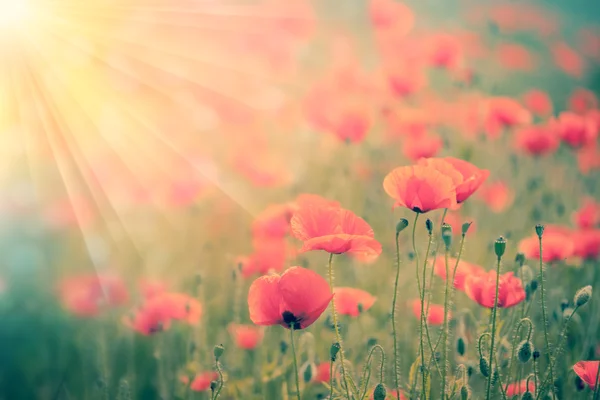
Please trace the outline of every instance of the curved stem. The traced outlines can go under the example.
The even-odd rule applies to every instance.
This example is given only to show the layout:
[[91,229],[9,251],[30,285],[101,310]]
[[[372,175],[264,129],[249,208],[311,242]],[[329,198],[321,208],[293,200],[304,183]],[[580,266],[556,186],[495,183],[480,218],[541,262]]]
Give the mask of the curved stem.
[[217,390],[214,395],[214,400],[218,399],[218,397],[224,385],[224,381],[222,372],[219,361],[215,361],[215,365],[217,372],[219,376],[219,385]]
[[364,384],[364,391],[362,388],[360,391],[359,400],[363,400],[366,395],[370,378],[370,369],[372,361],[373,354],[375,350],[379,350],[381,354],[381,361],[379,369],[380,378],[379,382],[383,384],[384,376],[385,354],[384,350],[382,346],[377,344],[371,348],[369,353],[364,367],[362,377],[365,379],[360,379],[364,382],[360,385],[363,386]]
[[[331,302],[331,308],[332,316],[336,338],[336,340],[340,347],[339,352],[343,383],[344,383],[347,399],[351,400],[349,389],[349,385],[345,367],[344,353],[341,336],[339,331],[337,315],[335,303],[335,295]],[[328,270],[329,284],[332,292],[334,288],[333,283],[333,267],[332,262],[333,258],[333,254],[330,254],[328,264]]]
[[[396,273],[394,287],[394,291],[392,303],[392,317],[391,315],[392,323],[393,336],[394,358],[394,377],[395,387],[398,388],[399,386],[399,377],[400,371],[399,371],[398,348],[398,344],[396,328],[396,305],[397,301],[398,285],[400,273],[400,256],[398,238],[398,232],[396,235]],[[397,400],[400,400],[400,394],[397,390]]]
[[294,329],[293,325],[290,325],[290,336],[291,346],[293,357],[294,373],[296,390],[297,400],[301,400],[300,394],[299,381],[299,377],[298,370],[296,353],[294,339]]
[[[542,239],[543,238],[539,237],[539,258],[540,280],[541,305],[542,307],[542,315],[544,332],[545,346],[546,347],[545,352],[550,360],[550,344],[548,336],[548,322],[546,312],[545,294],[544,283],[543,262],[542,251],[543,253]],[[554,386],[554,377],[553,366],[550,361],[550,374],[551,382],[552,386]]]
[[495,339],[496,323],[496,319],[498,304],[499,283],[500,277],[500,271],[501,257],[497,258],[496,278],[495,297],[494,302],[494,306],[492,312],[492,321],[491,338],[490,355],[489,359],[490,363],[490,376],[488,380],[486,396],[486,400],[490,400],[492,377],[493,379],[493,371],[494,351]]
[[527,338],[528,342],[531,338],[531,336],[533,329],[533,325],[532,321],[528,318],[522,318],[519,322],[515,328],[514,333],[512,344],[511,357],[509,365],[509,369],[508,378],[505,386],[504,391],[507,391],[510,380],[514,367],[514,365],[517,342],[519,338],[519,331],[523,323],[528,323],[528,331]]

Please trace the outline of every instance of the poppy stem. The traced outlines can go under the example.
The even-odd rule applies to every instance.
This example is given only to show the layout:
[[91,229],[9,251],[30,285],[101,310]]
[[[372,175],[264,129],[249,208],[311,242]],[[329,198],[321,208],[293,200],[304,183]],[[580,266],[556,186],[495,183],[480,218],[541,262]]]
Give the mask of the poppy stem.
[[[542,241],[542,237],[540,234],[539,239],[539,254],[540,284],[542,315],[543,325],[544,331],[545,347],[546,347],[545,351],[550,361],[550,352],[551,354],[550,344],[548,336],[548,323],[546,311],[545,294],[544,282],[543,259],[542,255],[543,250]],[[554,384],[554,375],[552,362],[550,362],[550,375],[553,386]]]
[[224,385],[224,383],[223,374],[221,368],[220,363],[217,359],[215,362],[215,367],[219,376],[219,385],[214,395],[214,400],[217,400],[220,393]]
[[[393,338],[394,350],[394,371],[395,387],[398,388],[400,387],[399,383],[399,377],[400,373],[399,369],[398,348],[396,326],[396,304],[397,300],[398,286],[400,271],[400,257],[398,237],[400,236],[396,232],[396,275],[395,279],[393,299],[392,304],[392,313],[391,317],[392,321]],[[400,394],[398,390],[397,396],[397,400],[400,400]]]
[[494,373],[493,363],[495,359],[494,354],[495,337],[496,325],[496,320],[498,304],[500,273],[501,257],[499,254],[497,258],[496,281],[495,293],[494,306],[492,312],[491,340],[489,362],[490,360],[490,375],[488,379],[486,398],[486,400],[490,400],[492,382]]
[[[344,383],[347,399],[351,400],[349,389],[349,385],[345,367],[345,362],[344,353],[341,336],[339,331],[338,320],[335,303],[335,295],[331,301],[331,308],[332,316],[336,338],[336,340],[340,347],[339,352],[343,383]],[[333,253],[331,253],[329,257],[328,264],[328,271],[329,283],[332,293],[334,289],[333,280],[333,266],[332,262],[333,258]]]
[[600,396],[599,397],[600,391],[600,366],[599,364],[596,375],[594,383],[595,383],[594,388],[593,400],[598,400]]
[[[433,239],[432,233],[430,231],[427,249],[425,256],[423,268],[423,274],[422,289],[420,294],[421,306],[421,317],[420,326],[421,330],[420,339],[421,366],[422,374],[422,398],[427,399],[426,387],[428,369],[425,365],[424,342],[423,332],[425,331],[425,335],[427,339],[430,349],[433,349],[426,320],[425,311],[426,274],[428,257]],[[417,276],[419,272],[417,263]],[[435,354],[431,354],[434,358],[435,361]],[[436,362],[436,367],[437,365],[437,359]]]
[[294,329],[293,324],[290,324],[290,338],[291,346],[293,357],[294,372],[296,391],[297,400],[301,400],[300,394],[299,379],[297,360],[297,359],[294,340]]
[[441,391],[442,389],[441,398],[443,400],[446,398],[446,378],[448,366],[448,346],[449,326],[448,322],[449,306],[449,288],[450,284],[449,273],[449,262],[448,258],[449,254],[449,249],[447,248],[445,252],[445,271],[446,277],[444,299],[444,310],[443,333],[443,342],[442,346],[443,358],[444,368],[443,366],[442,380]]

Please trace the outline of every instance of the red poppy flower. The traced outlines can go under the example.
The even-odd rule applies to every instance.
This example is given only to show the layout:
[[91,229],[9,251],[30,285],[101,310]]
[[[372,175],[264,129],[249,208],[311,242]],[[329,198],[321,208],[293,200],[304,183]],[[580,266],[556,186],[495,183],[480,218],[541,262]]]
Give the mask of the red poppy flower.
[[357,143],[363,141],[367,134],[371,124],[369,116],[363,108],[357,108],[355,109],[351,109],[341,110],[339,114],[335,119],[331,128],[336,137],[343,141],[353,143]]
[[600,229],[586,229],[573,232],[572,240],[574,244],[573,253],[576,256],[590,260],[597,259],[600,255]]
[[435,67],[441,68],[454,69],[461,64],[463,53],[462,45],[460,41],[457,37],[447,34],[438,34],[428,39],[426,46],[426,51],[428,55],[428,60],[429,64]]
[[433,168],[422,165],[409,166],[399,167],[391,171],[385,178],[383,184],[384,189],[389,196],[396,200],[394,208],[400,206],[405,207],[419,213],[425,213],[432,210],[444,208],[452,208],[456,206],[456,188],[452,178],[444,174]]
[[229,324],[228,329],[235,342],[236,346],[242,349],[251,350],[257,347],[263,339],[264,335],[264,331],[262,327],[258,327],[253,325],[247,325],[235,324],[231,323],[233,324]]
[[340,207],[340,203],[336,201],[327,199],[315,194],[308,194],[304,193],[299,195],[298,195],[294,203],[294,210],[300,209],[309,205],[327,207]]
[[283,239],[269,239],[263,238],[254,241],[254,252],[247,257],[243,257],[238,260],[241,265],[241,273],[244,278],[248,278],[256,274],[264,275],[271,271],[278,272],[282,271],[285,266],[286,262],[291,255],[291,251],[287,242]]
[[[372,23],[376,29],[393,29],[402,36],[409,32],[414,24],[414,15],[411,9],[403,3],[392,0],[370,0],[369,5],[369,13]],[[400,32],[396,30],[400,28]]]
[[426,87],[428,83],[427,77],[422,69],[423,68],[411,66],[412,67],[404,66],[397,66],[393,67],[388,67],[387,74],[387,82],[392,93],[396,96],[402,98],[413,95]]
[[350,211],[342,208],[314,205],[310,205],[297,210],[291,220],[292,234],[298,239],[305,242],[300,251],[323,250],[333,254],[347,253],[361,261],[368,262],[375,260],[381,252],[381,245],[374,237],[374,232],[367,222]]
[[161,294],[167,291],[167,285],[165,282],[158,280],[146,279],[142,279],[139,284],[141,294],[144,300],[148,300],[151,298]]
[[582,76],[585,67],[585,63],[582,57],[572,48],[563,42],[557,42],[551,46],[551,49],[555,64],[564,72],[567,74],[577,78]]
[[330,374],[330,363],[328,362],[324,362],[317,365],[317,370],[315,375],[313,379],[314,382],[321,383],[329,383],[331,375]]
[[[429,304],[429,308],[428,313],[426,316],[426,322],[430,325],[439,325],[443,324],[444,316],[444,306],[435,304]],[[417,299],[411,302],[413,314],[418,318],[422,317],[421,316],[421,300]],[[427,312],[427,303],[425,303],[424,312]]]
[[578,148],[583,147],[594,142],[597,136],[598,131],[593,120],[585,116],[578,115],[570,112],[562,112],[559,116],[551,125],[561,140],[573,148]]
[[480,190],[480,196],[488,206],[493,213],[499,213],[503,211],[512,204],[514,197],[514,193],[505,181],[498,181],[484,186]]
[[509,397],[522,394],[528,391],[535,395],[536,388],[534,380],[529,380],[529,384],[527,384],[527,379],[524,379],[518,382],[511,383],[507,385],[506,394]]
[[550,127],[546,125],[531,125],[518,130],[515,135],[515,148],[520,151],[533,156],[541,156],[541,155],[554,153],[558,148],[560,144],[560,139],[554,130]]
[[600,148],[597,143],[594,145],[589,145],[577,150],[577,161],[580,172],[585,175],[589,174],[593,170],[600,169]]
[[575,113],[580,114],[584,114],[589,111],[598,108],[599,103],[597,98],[593,91],[583,88],[576,88],[571,94],[568,100],[569,109]]
[[376,298],[366,291],[359,289],[347,287],[338,287],[333,289],[336,297],[336,306],[339,314],[353,316],[355,317],[371,308],[376,300]]
[[[486,273],[475,275],[468,275],[465,280],[464,290],[468,297],[485,307],[490,308],[494,308],[497,275],[495,271],[490,271]],[[525,293],[521,279],[514,277],[513,272],[509,272],[499,276],[498,307],[507,308],[515,306],[525,299]]]
[[328,306],[333,297],[327,281],[314,271],[299,267],[291,267],[281,275],[263,276],[254,281],[250,287],[248,297],[249,312],[251,321],[258,325],[280,325],[286,328],[303,329],[315,322]]
[[597,379],[598,371],[600,365],[600,361],[580,361],[573,366],[573,371],[593,390],[595,390],[598,383],[596,380]]
[[[210,390],[211,382],[219,379],[219,376],[217,372],[205,372],[201,373],[198,373],[193,380],[190,385],[190,389],[193,391],[206,391]],[[189,380],[185,378],[184,383],[185,383]],[[186,378],[188,377],[183,377]]]
[[443,148],[443,140],[437,135],[427,134],[417,137],[408,136],[403,144],[403,154],[412,161],[416,161],[422,158],[427,158],[435,156]]
[[525,47],[518,44],[509,43],[499,46],[498,53],[500,64],[507,69],[523,71],[530,71],[535,67],[536,63],[529,50]]
[[525,106],[530,111],[534,114],[541,117],[550,115],[553,110],[553,106],[552,101],[549,95],[545,92],[541,90],[537,89],[533,89],[523,94],[523,102]]
[[[475,264],[470,263],[463,260],[460,260],[457,267],[454,279],[454,287],[459,290],[464,290],[465,281],[468,276],[485,274],[485,270],[481,267]],[[445,280],[446,278],[446,272],[445,257],[437,257],[435,262],[434,271],[436,275]],[[454,273],[454,269],[456,265],[456,258],[448,257],[448,268],[451,275]]]
[[289,222],[293,213],[292,205],[288,204],[276,204],[274,205],[269,205],[264,211],[257,215],[252,225],[252,233],[255,238],[263,237],[272,238],[284,238],[289,232]]
[[117,306],[125,304],[129,299],[129,295],[126,287],[124,283],[119,277],[110,275],[101,275],[91,274],[89,275],[84,275],[68,277],[62,280],[58,286],[58,294],[64,307],[69,311],[78,316],[90,317],[96,315],[105,308]]
[[[573,255],[574,245],[570,232],[546,226],[542,240],[543,249],[542,254],[542,261],[547,263],[557,261],[563,260]],[[528,259],[539,259],[539,240],[536,234],[524,239],[519,244],[519,251],[523,253]]]
[[514,99],[506,97],[496,97],[488,100],[487,107],[487,114],[485,122],[487,132],[491,139],[499,137],[503,129],[511,128],[531,123],[532,118],[530,112],[522,106]]
[[456,186],[456,202],[461,203],[468,199],[481,185],[486,180],[489,175],[489,171],[480,169],[468,162],[457,158],[450,157],[446,157],[441,160],[451,165],[461,176],[463,178],[459,180],[441,163],[436,163],[426,159],[421,161],[420,163],[431,166],[446,175],[452,177],[453,182]]
[[592,228],[600,226],[600,202],[596,202],[593,198],[584,199],[582,207],[578,211],[574,213],[574,220],[576,224],[579,228],[584,229]]

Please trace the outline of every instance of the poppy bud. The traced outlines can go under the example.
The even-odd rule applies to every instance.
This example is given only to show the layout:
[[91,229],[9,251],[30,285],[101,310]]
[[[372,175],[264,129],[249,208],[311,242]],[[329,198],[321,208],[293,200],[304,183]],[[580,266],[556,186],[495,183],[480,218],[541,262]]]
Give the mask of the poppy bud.
[[501,236],[495,241],[494,246],[494,250],[497,257],[500,258],[502,257],[505,251],[506,247],[506,240]]
[[335,344],[334,342],[330,348],[330,358],[332,362],[335,362],[337,357],[338,352],[339,352],[341,347],[339,343],[336,342]]
[[533,394],[529,391],[525,391],[527,392],[524,392],[521,398],[521,400],[533,400],[534,398]]
[[398,236],[400,232],[404,230],[409,224],[408,220],[404,218],[402,218],[396,225],[396,236]]
[[536,280],[532,280],[530,283],[531,291],[532,289],[532,294],[537,290],[538,286],[538,281]]
[[515,258],[515,262],[517,263],[522,267],[525,261],[525,254],[518,252]]
[[489,377],[490,375],[490,368],[489,363],[486,357],[481,357],[480,360],[479,364],[479,368],[481,373],[484,377]]
[[217,362],[219,360],[222,355],[224,351],[224,346],[221,344],[214,346],[213,354]]
[[360,302],[357,306],[357,307],[359,314],[363,312],[364,311],[364,307]]
[[569,304],[569,301],[566,299],[562,299],[560,307],[562,312],[563,310],[563,313],[565,309],[568,308]]
[[452,238],[452,229],[450,225],[445,223],[442,226],[442,238],[444,242],[446,250],[449,250],[451,246]]
[[385,400],[386,396],[386,390],[383,384],[381,383],[379,383],[375,388],[373,394],[373,399],[376,400]]
[[575,379],[575,386],[577,391],[582,391],[584,390],[586,385],[585,384],[582,379],[578,376],[576,376]]
[[539,351],[538,350],[534,350],[532,354],[534,360],[535,360],[539,359],[541,355]]
[[528,340],[524,340],[519,344],[518,349],[518,357],[519,359],[522,363],[526,363],[531,359],[532,355],[533,347],[532,343]]
[[544,229],[545,229],[544,225],[540,224],[538,224],[535,226],[535,230],[538,237],[539,238],[541,239],[543,235]]
[[428,231],[429,235],[431,235],[433,231],[433,222],[428,218],[425,223],[427,231]]
[[218,382],[216,381],[211,381],[210,386],[211,392],[214,392],[218,386]]
[[303,378],[306,383],[310,382],[312,380],[315,370],[316,372],[316,367],[314,367],[311,363],[307,362],[304,367],[302,373]]
[[474,366],[472,365],[468,365],[467,368],[467,374],[470,378],[473,375],[474,371]]
[[473,222],[467,222],[462,224],[462,236],[465,236],[470,227],[472,223]]
[[283,341],[281,341],[280,344],[280,350],[282,354],[285,354],[287,352],[288,346],[287,342]]
[[367,347],[371,348],[372,347],[376,345],[377,343],[377,339],[372,337],[368,339],[367,343]]
[[577,291],[574,298],[574,302],[577,307],[580,307],[584,305],[588,302],[591,297],[592,293],[592,287],[593,286],[589,285],[584,287]]
[[469,390],[467,386],[462,386],[461,389],[461,400],[468,400],[469,398]]
[[457,340],[457,351],[459,355],[463,356],[465,353],[466,349],[466,345],[464,339],[461,337],[460,336]]
[[415,253],[411,251],[408,254],[408,258],[410,261],[414,260],[415,256]]
[[493,386],[495,386],[499,379],[499,373],[498,368],[494,368],[492,374],[492,382],[491,382]]

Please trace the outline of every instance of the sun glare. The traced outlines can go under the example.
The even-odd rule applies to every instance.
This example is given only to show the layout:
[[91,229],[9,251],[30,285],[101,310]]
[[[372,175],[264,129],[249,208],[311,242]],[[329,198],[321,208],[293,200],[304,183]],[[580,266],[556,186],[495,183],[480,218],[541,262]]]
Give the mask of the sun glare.
[[0,29],[3,28],[15,27],[24,22],[30,11],[28,2],[25,0],[0,0]]

